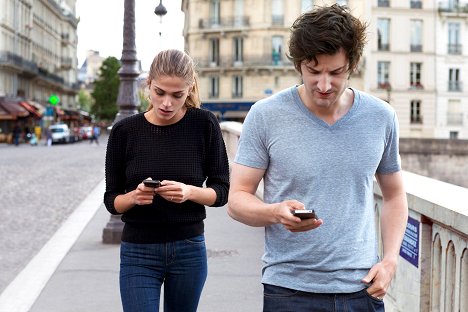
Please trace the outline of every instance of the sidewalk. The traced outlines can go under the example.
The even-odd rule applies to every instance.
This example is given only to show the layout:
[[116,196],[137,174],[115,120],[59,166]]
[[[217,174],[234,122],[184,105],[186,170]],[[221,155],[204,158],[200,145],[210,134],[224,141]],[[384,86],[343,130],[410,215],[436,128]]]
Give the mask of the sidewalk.
[[[123,311],[120,302],[118,281],[119,267],[119,245],[110,245],[102,244],[102,231],[109,220],[109,214],[101,202],[102,196],[94,202],[96,211],[94,215],[48,279],[39,295],[31,299],[32,304],[26,309],[17,309],[18,312],[42,312]],[[261,256],[263,252],[263,228],[254,228],[246,226],[234,221],[227,215],[225,206],[218,208],[207,208],[207,217],[205,225],[209,272],[199,307],[200,312],[228,312],[261,311],[262,305],[262,286],[260,281],[261,269]],[[98,194],[101,190],[94,190]],[[0,311],[3,311],[0,303]]]

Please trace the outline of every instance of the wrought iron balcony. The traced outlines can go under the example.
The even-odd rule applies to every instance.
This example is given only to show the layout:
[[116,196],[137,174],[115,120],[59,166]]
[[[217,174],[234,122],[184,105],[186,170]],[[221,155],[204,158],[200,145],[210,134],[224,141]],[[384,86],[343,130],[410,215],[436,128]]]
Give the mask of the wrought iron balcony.
[[200,29],[206,29],[210,30],[217,29],[230,29],[241,28],[250,26],[249,16],[232,16],[224,18],[219,18],[199,19],[198,25]]

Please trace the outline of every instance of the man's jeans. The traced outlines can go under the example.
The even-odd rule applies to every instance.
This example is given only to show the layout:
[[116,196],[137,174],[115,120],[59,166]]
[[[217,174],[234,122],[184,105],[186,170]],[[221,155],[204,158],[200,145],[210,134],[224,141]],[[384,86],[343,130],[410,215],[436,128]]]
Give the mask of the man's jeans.
[[320,294],[304,292],[272,285],[264,284],[264,312],[341,312],[360,312],[375,311],[381,312],[385,311],[383,301],[369,295],[365,289],[356,293],[340,294]]
[[159,310],[160,293],[162,284],[164,284],[164,311],[169,312],[183,311],[185,312],[196,311],[201,293],[207,276],[207,259],[204,235],[200,235],[189,239],[166,243],[154,244],[137,244],[121,242],[120,255],[121,259],[120,270],[120,288],[122,304],[125,312],[133,311],[144,312],[149,311],[154,312]]

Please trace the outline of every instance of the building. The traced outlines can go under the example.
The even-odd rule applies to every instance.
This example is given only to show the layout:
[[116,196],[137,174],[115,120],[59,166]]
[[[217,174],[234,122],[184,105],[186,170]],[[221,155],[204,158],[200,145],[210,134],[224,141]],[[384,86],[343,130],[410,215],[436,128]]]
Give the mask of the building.
[[87,55],[85,60],[79,69],[78,76],[78,80],[86,86],[92,85],[96,81],[99,76],[100,72],[100,68],[104,60],[104,57],[100,56],[99,51],[91,50],[87,51]]
[[[76,17],[75,4],[77,0],[0,0],[0,66],[0,90],[1,102],[16,103],[23,102],[32,106],[25,108],[29,116],[36,107],[42,118],[25,119],[11,109],[13,104],[3,105],[0,108],[3,112],[1,119],[18,121],[22,126],[36,126],[40,123],[50,123],[57,119],[71,122],[80,117],[76,110],[78,86],[77,81],[77,26],[79,21]],[[11,123],[4,121],[0,126],[4,132],[10,131]],[[51,105],[50,98],[58,101],[55,106]]]
[[399,120],[401,137],[412,138],[468,139],[468,90],[463,89],[463,81],[468,80],[468,49],[462,49],[468,35],[468,1],[376,0],[257,0],[182,0],[182,9],[185,13],[185,48],[198,63],[202,101],[205,107],[216,112],[225,119],[242,119],[253,102],[296,83],[300,83],[300,79],[286,55],[289,36],[289,27],[300,13],[316,5],[339,4],[348,6],[354,15],[369,23],[368,41],[358,72],[351,77],[349,85],[370,93],[390,103],[396,109]]

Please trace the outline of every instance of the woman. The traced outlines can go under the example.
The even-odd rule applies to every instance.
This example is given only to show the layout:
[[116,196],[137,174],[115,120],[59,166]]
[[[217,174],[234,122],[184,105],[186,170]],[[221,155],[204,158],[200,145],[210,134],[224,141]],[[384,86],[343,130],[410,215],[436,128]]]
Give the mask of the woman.
[[[167,50],[159,53],[153,60],[147,81],[150,93],[150,104],[147,111],[125,118],[114,125],[108,141],[106,157],[106,190],[104,198],[106,208],[113,214],[122,214],[124,225],[121,244],[120,289],[124,311],[158,311],[161,285],[164,284],[164,311],[196,311],[207,273],[207,260],[204,236],[205,206],[222,206],[226,204],[229,186],[229,175],[228,160],[218,121],[212,113],[201,109],[196,75],[192,59],[180,50]],[[148,178],[161,181],[161,185],[156,188],[145,186],[143,181]]]

